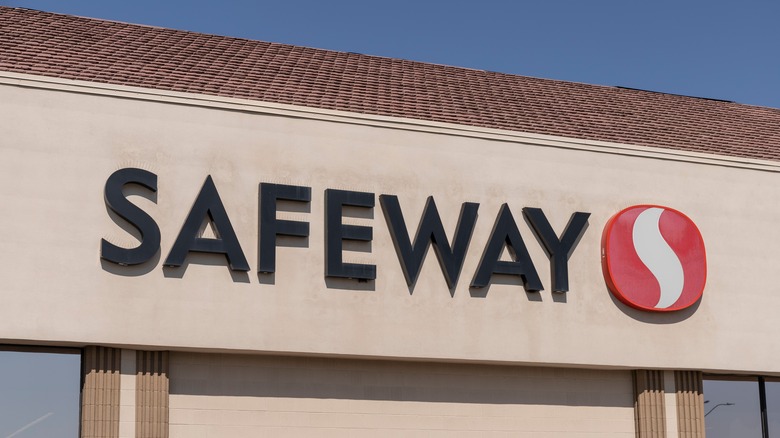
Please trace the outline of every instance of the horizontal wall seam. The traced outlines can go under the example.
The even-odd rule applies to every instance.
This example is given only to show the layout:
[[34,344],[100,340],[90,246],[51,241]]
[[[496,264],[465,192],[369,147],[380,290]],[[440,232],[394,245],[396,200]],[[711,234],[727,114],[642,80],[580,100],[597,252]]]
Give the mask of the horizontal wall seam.
[[397,117],[372,115],[250,100],[189,93],[174,92],[138,87],[123,86],[0,71],[0,84],[16,86],[158,102],[246,112],[371,126],[510,142],[540,146],[666,160],[780,173],[780,162],[735,157],[670,149],[577,139],[547,135],[478,127]]

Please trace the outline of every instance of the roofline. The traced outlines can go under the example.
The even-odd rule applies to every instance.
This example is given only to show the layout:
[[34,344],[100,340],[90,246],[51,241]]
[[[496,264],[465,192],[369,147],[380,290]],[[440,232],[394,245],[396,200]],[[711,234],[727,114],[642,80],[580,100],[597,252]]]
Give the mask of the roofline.
[[234,99],[364,114],[400,119],[419,119],[426,126],[463,126],[460,131],[537,133],[540,137],[577,139],[576,144],[614,144],[675,150],[670,156],[681,153],[726,156],[739,162],[780,162],[780,109],[740,104],[718,99],[692,97],[676,94],[519,75],[247,39],[44,12],[32,9],[0,7],[0,20],[7,31],[0,38],[0,71],[155,90],[161,95],[172,91]]
[[149,88],[58,78],[46,76],[0,71],[0,86],[11,86],[155,102],[287,117],[361,125],[410,131],[431,133],[556,148],[671,161],[780,173],[780,162],[674,149],[626,144],[483,127],[418,119],[353,112],[212,95],[180,92]]
[[[303,48],[333,53],[352,54],[373,58],[407,62],[419,64],[431,65],[462,70],[468,70],[490,74],[514,76],[521,76],[538,80],[559,83],[579,84],[587,86],[629,90],[645,93],[651,93],[728,103],[772,109],[777,108],[767,106],[746,104],[726,99],[689,95],[617,85],[594,84],[585,82],[551,78],[515,73],[502,72],[472,67],[468,67],[432,62],[357,52],[331,49],[279,42],[272,43],[283,46]],[[217,37],[227,37],[233,39],[254,42],[271,42],[232,35],[226,35],[175,28],[116,20],[79,15],[47,11],[39,9],[16,6],[0,6],[0,8],[26,10],[90,20],[94,20],[155,29],[183,32],[199,35],[207,35]]]

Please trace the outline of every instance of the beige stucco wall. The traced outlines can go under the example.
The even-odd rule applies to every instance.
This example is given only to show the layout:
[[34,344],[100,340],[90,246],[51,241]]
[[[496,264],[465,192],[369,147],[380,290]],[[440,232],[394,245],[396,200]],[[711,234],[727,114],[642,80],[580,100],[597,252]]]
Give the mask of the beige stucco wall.
[[173,353],[170,358],[170,438],[243,437],[269,436],[288,437],[358,437],[362,436],[447,437],[509,436],[516,437],[634,437],[631,372],[530,367],[447,364],[212,354]]
[[[780,237],[779,167],[772,163],[744,161],[631,147],[335,113],[183,95],[144,94],[138,90],[5,77],[0,80],[0,231],[0,342],[91,343],[143,348],[223,350],[537,364],[780,372],[780,348],[775,250]],[[142,268],[122,269],[99,260],[100,238],[129,247],[138,242],[110,218],[103,201],[103,185],[113,170],[136,166],[158,174],[157,204],[138,196],[131,198],[160,224],[164,260],[206,176],[212,175],[251,266],[256,266],[258,182],[310,185],[313,195],[310,212],[280,213],[280,217],[311,222],[308,243],[278,247],[274,284],[261,283],[256,272],[232,276],[221,257],[192,256],[185,271],[164,270],[160,260]],[[707,245],[710,277],[699,307],[675,314],[652,315],[626,308],[609,295],[600,272],[600,239],[605,220],[625,206],[652,202],[682,210],[698,224]],[[479,217],[459,283],[451,296],[431,250],[412,294],[407,287],[378,202],[371,218],[347,218],[345,222],[374,227],[371,252],[345,252],[345,261],[377,264],[378,278],[374,283],[326,280],[323,274],[323,192],[327,187],[398,195],[410,230],[415,228],[427,196],[433,195],[451,237],[462,201],[480,202]],[[501,203],[511,207],[547,291],[530,295],[515,284],[493,283],[484,299],[471,297],[468,288]],[[549,290],[549,263],[520,214],[523,206],[540,207],[560,233],[573,211],[591,211],[590,226],[570,261],[570,292],[556,297]]]

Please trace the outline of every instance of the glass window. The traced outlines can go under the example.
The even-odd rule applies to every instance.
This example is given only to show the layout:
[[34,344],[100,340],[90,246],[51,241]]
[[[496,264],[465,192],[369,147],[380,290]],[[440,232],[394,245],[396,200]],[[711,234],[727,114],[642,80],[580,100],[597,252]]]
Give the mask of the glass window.
[[11,438],[78,437],[79,431],[80,387],[80,366],[81,358],[78,352],[61,353],[6,351],[0,350],[0,437]]
[[762,438],[761,416],[758,379],[754,378],[738,380],[722,380],[709,376],[704,379],[705,417],[706,434],[707,438]]
[[780,381],[766,380],[765,383],[766,387],[768,429],[770,436],[780,436]]

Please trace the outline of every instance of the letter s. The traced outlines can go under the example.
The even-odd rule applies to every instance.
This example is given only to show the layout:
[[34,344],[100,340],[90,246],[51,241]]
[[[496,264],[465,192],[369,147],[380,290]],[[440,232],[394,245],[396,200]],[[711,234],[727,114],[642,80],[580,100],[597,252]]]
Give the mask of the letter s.
[[134,248],[122,248],[114,245],[101,238],[101,258],[120,265],[136,265],[149,261],[157,252],[160,248],[161,237],[159,228],[155,221],[146,213],[127,199],[122,192],[123,187],[128,184],[137,184],[153,192],[157,192],[157,175],[145,170],[134,168],[124,168],[113,173],[106,182],[104,194],[106,206],[112,211],[127,221],[141,233],[141,244]]

